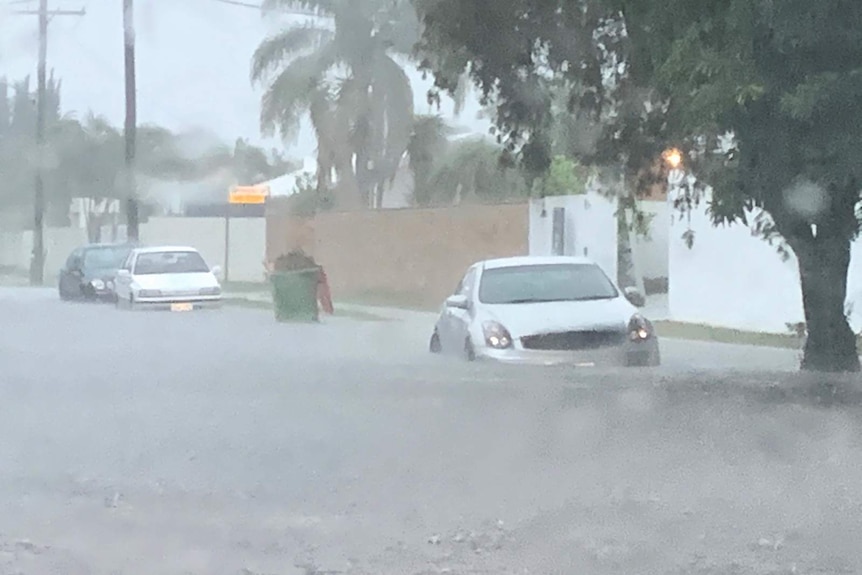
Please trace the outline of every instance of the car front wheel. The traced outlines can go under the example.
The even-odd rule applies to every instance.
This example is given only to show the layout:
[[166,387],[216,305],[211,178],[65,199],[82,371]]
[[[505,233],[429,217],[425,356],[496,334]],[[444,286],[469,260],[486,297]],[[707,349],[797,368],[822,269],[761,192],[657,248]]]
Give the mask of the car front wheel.
[[429,351],[434,354],[438,354],[442,353],[442,346],[440,338],[438,332],[435,330],[431,337],[429,344]]
[[127,298],[120,297],[119,295],[115,295],[115,304],[117,309],[126,310],[130,310],[134,309],[135,305],[134,301],[134,297],[131,293]]
[[465,341],[464,352],[464,356],[467,361],[472,362],[476,360],[476,356],[475,349],[472,342],[469,338]]
[[626,358],[626,367],[657,367],[661,365],[660,352],[657,346],[656,346],[651,349],[635,352],[630,352]]

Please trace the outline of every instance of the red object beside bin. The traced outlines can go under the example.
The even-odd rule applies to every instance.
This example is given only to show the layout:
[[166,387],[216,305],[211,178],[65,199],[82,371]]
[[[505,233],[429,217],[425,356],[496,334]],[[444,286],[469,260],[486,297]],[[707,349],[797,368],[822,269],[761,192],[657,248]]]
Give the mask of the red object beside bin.
[[321,309],[326,313],[330,315],[334,315],[334,310],[330,287],[328,283],[328,279],[322,267],[319,269],[317,293]]

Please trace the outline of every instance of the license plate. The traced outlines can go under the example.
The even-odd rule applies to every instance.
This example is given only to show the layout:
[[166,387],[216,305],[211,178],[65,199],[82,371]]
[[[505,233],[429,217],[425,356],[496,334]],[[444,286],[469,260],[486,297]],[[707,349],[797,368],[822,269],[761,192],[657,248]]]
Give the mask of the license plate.
[[189,303],[172,303],[171,306],[171,312],[185,312],[193,310],[193,304]]

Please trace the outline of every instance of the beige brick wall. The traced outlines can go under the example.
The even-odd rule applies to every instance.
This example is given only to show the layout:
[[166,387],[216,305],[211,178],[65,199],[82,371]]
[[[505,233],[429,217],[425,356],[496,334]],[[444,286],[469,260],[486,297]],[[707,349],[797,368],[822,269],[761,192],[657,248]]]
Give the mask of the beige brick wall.
[[381,210],[320,214],[312,221],[270,214],[267,221],[267,252],[271,259],[301,244],[325,267],[336,299],[358,297],[431,306],[438,305],[453,289],[468,266],[480,259],[528,254],[529,214],[527,204],[489,206],[465,206],[449,208]]

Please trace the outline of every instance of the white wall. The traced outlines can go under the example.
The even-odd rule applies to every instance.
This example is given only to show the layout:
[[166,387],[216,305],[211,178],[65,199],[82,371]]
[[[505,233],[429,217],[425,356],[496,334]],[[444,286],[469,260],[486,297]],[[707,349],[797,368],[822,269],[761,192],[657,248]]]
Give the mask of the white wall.
[[[223,218],[201,218],[160,217],[151,219],[140,227],[141,241],[147,244],[172,244],[189,245],[198,249],[210,265],[225,265],[225,226]],[[234,281],[264,281],[263,261],[265,254],[265,218],[233,218],[230,222],[230,259],[229,280]],[[45,274],[46,282],[52,282],[71,251],[87,242],[86,231],[79,228],[47,228],[45,232],[46,260]],[[24,271],[28,270],[32,245],[32,232],[5,232],[0,234],[0,265],[14,267]]]
[[586,256],[597,262],[612,279],[617,277],[617,243],[616,200],[594,192],[581,195],[559,196],[530,200],[529,254],[534,255],[552,255],[553,210],[556,206],[565,208],[564,254],[574,256]]
[[[530,255],[548,255],[552,254],[553,208],[562,207],[566,208],[565,236],[565,255],[586,255],[597,261],[609,275],[616,278],[617,262],[617,238],[616,201],[596,192],[590,192],[584,195],[559,196],[530,200],[530,230],[529,243]],[[643,201],[640,205],[641,210],[653,216],[649,239],[632,237],[632,250],[636,269],[643,278],[667,278],[669,273],[669,233],[671,209],[667,202]],[[544,207],[546,217],[541,216]]]
[[[702,208],[691,215],[691,227],[695,233],[693,248],[689,249],[681,238],[688,224],[676,216],[670,230],[670,269],[669,304],[671,317],[676,320],[766,332],[787,333],[786,324],[804,321],[796,257],[783,262],[775,248],[751,233],[750,229],[742,225],[714,227]],[[848,280],[848,300],[854,308],[850,324],[858,331],[862,326],[862,242],[856,241],[852,247],[852,257]]]
[[[46,228],[44,232],[44,244],[46,256],[45,263],[45,274],[46,282],[53,282],[71,252],[75,248],[87,242],[86,231],[78,228]],[[24,232],[6,232],[0,233],[0,266],[13,268],[25,274],[29,268],[32,255],[33,237],[32,231]]]
[[[209,264],[224,266],[225,260],[225,220],[221,218],[200,218],[160,217],[150,219],[148,223],[141,227],[141,241],[150,244],[172,244],[189,245],[198,249]],[[230,223],[230,252],[228,276],[231,281],[263,281],[264,277],[263,261],[265,256],[265,218],[231,218]]]
[[26,270],[29,263],[31,243],[25,239],[25,233],[19,232],[0,231],[0,267],[4,267]]
[[[87,233],[82,228],[45,228],[44,241],[46,255],[45,262],[45,277],[46,281],[56,277],[60,270],[64,265],[71,251],[75,248],[87,242]],[[32,250],[32,233],[28,232],[26,237],[28,262]]]

